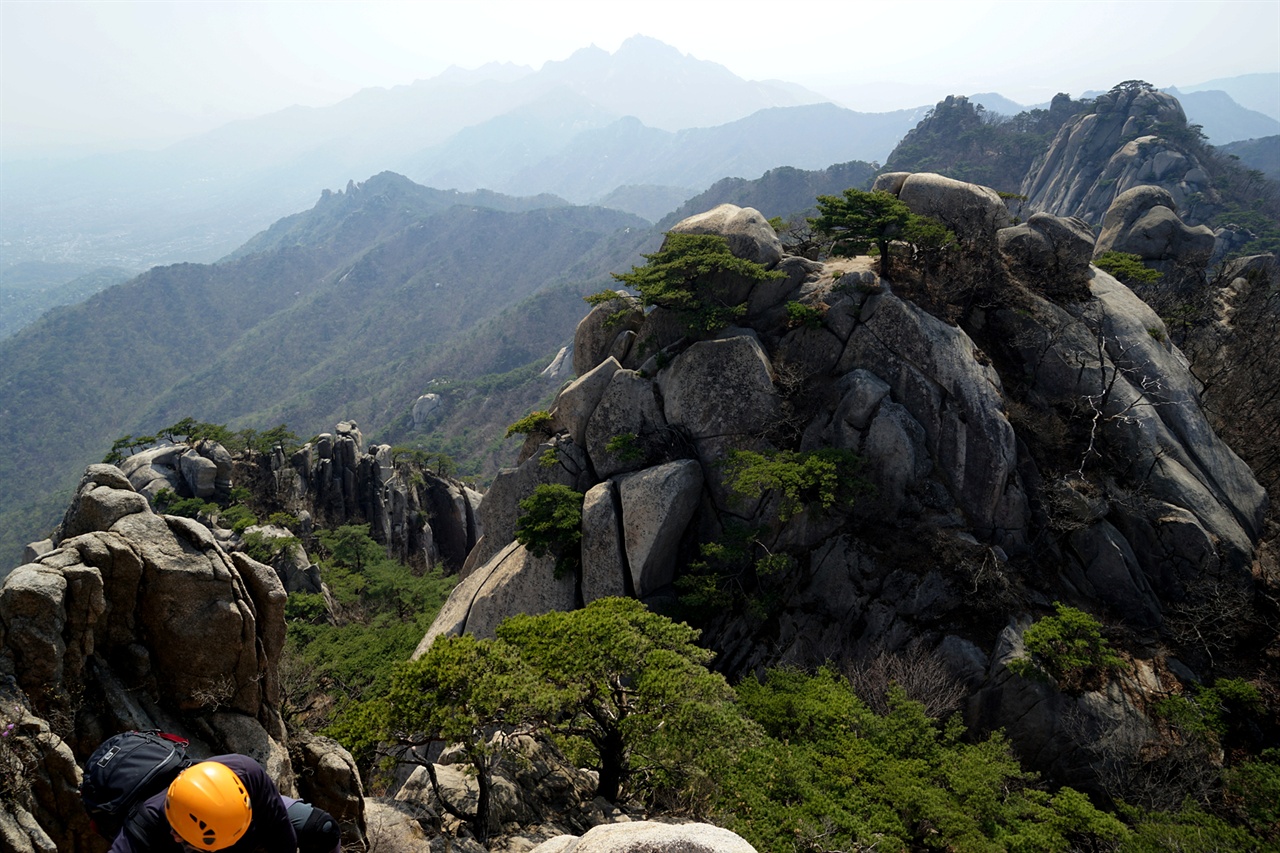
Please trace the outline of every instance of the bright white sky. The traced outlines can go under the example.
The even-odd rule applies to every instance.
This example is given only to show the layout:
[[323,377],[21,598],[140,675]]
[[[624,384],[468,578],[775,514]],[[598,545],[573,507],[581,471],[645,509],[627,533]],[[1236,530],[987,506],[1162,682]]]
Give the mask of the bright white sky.
[[0,0],[0,154],[12,157],[74,144],[84,150],[125,145],[153,147],[224,123],[298,104],[318,106],[334,103],[364,87],[399,85],[436,75],[452,64],[471,69],[495,60],[537,67],[592,44],[613,52],[629,35],[646,34],[749,79],[782,79],[802,84],[857,110],[878,111],[933,103],[946,95],[996,91],[1023,104],[1041,102],[1062,90],[1076,95],[1136,77],[1163,86],[1188,86],[1220,77],[1280,69],[1280,0],[1110,0],[984,0],[857,2],[850,0],[630,0],[485,0],[413,2],[260,2],[256,0]]

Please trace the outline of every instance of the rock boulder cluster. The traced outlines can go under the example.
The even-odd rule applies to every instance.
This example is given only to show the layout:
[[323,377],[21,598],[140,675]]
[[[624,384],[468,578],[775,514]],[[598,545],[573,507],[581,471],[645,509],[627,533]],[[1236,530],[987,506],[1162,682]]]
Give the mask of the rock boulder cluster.
[[[485,535],[468,559],[464,577],[421,647],[439,635],[466,631],[487,637],[508,614],[579,607],[601,595],[627,594],[660,606],[679,594],[674,582],[704,544],[737,524],[756,531],[758,545],[796,560],[768,624],[722,614],[709,631],[725,672],[748,672],[779,661],[804,664],[926,647],[969,689],[968,720],[979,727],[1006,727],[1022,754],[1055,777],[1089,785],[1090,750],[1063,730],[1063,719],[1083,719],[1103,732],[1140,718],[1141,697],[1196,677],[1192,663],[1155,655],[1134,665],[1148,675],[1076,700],[1013,675],[1006,666],[1038,610],[1054,600],[1071,601],[1119,622],[1153,643],[1174,627],[1178,605],[1207,583],[1247,584],[1267,499],[1248,467],[1213,433],[1199,405],[1197,385],[1156,314],[1120,282],[1088,264],[1096,245],[1083,221],[1041,214],[1014,225],[994,191],[933,175],[881,175],[876,186],[952,227],[967,249],[1001,253],[1006,284],[1000,296],[954,325],[895,292],[895,284],[844,263],[825,266],[778,254],[755,213],[724,206],[675,228],[724,235],[735,253],[788,273],[781,282],[743,291],[744,320],[709,337],[688,334],[666,309],[645,310],[626,294],[593,309],[578,328],[574,352],[578,378],[553,405],[553,434],[497,477],[480,510]],[[776,495],[743,496],[727,483],[725,461],[734,450],[804,452],[837,447],[860,455],[872,495],[824,513],[812,508],[785,519]],[[580,576],[556,579],[549,559],[534,558],[513,538],[521,501],[546,482],[584,493]],[[1160,251],[1183,259],[1204,257],[1204,229],[1187,229],[1167,205],[1134,209],[1132,198],[1169,200],[1163,189],[1138,189],[1116,201],[1105,236],[1125,246],[1166,241]],[[795,301],[821,312],[820,325],[788,325],[783,305]],[[1104,111],[1093,122],[1126,123]]]

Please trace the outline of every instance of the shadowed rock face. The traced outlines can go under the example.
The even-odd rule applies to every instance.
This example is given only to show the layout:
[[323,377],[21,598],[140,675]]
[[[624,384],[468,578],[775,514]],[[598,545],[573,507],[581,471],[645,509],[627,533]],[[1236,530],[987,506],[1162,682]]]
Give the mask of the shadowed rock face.
[[[660,310],[632,318],[635,340],[647,348],[610,357],[604,345],[578,367],[583,378],[557,402],[556,443],[584,461],[570,478],[585,495],[582,573],[573,606],[609,593],[667,601],[698,549],[736,523],[756,532],[756,547],[792,556],[794,567],[773,591],[781,601],[763,625],[744,613],[718,615],[706,627],[723,671],[742,672],[780,661],[804,664],[925,646],[968,686],[970,723],[1007,729],[1021,752],[1057,778],[1088,782],[1091,757],[1058,718],[1069,709],[1075,722],[1109,732],[1140,717],[1130,698],[1172,678],[1163,658],[1141,665],[1165,675],[1118,683],[1076,699],[1012,675],[1005,665],[1045,601],[1070,601],[1153,642],[1170,628],[1170,612],[1208,577],[1246,583],[1267,501],[1251,472],[1207,425],[1184,357],[1168,343],[1161,319],[1117,280],[1089,265],[1093,235],[1083,221],[1044,214],[1012,227],[992,191],[928,175],[896,175],[881,182],[919,212],[955,220],[965,251],[1000,252],[1004,268],[984,267],[992,297],[984,307],[966,309],[958,326],[943,321],[858,264],[807,268],[790,288],[750,289],[748,322],[704,340],[691,340]],[[834,447],[859,453],[872,494],[821,512],[812,506],[784,520],[777,494],[746,497],[730,489],[723,462],[733,450],[807,452]],[[496,532],[474,577],[458,588],[430,634],[490,630],[503,613],[509,584],[524,584],[521,601],[548,608],[561,593],[547,565],[526,558]],[[484,513],[513,520],[535,481],[513,470],[486,496]],[[637,499],[635,483],[665,481],[673,464],[690,473],[677,490]],[[789,328],[780,303],[795,300],[817,308],[821,325]],[[638,527],[661,532],[662,554],[636,547]],[[611,437],[631,433],[635,451],[620,458]],[[728,217],[699,217],[699,229]]]

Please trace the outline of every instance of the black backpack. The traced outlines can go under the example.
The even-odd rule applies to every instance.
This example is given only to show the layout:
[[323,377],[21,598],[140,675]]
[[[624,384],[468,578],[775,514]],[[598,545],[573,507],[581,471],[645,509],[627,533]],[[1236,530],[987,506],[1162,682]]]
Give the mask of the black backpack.
[[148,798],[165,789],[181,771],[192,764],[186,753],[189,742],[180,736],[154,731],[144,732],[132,731],[117,735],[103,742],[88,759],[80,789],[81,798],[97,831],[110,840],[115,838],[123,828],[131,824],[136,808]]

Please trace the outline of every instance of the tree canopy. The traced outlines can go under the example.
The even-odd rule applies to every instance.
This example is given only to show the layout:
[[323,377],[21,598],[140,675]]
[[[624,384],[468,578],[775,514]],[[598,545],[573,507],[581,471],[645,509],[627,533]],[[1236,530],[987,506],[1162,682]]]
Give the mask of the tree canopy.
[[850,256],[865,253],[873,246],[877,249],[880,260],[880,276],[889,277],[890,243],[899,238],[929,251],[943,248],[955,239],[950,231],[935,220],[912,213],[906,204],[890,193],[882,191],[866,192],[849,187],[841,196],[822,195],[816,199],[819,216],[809,220],[815,230],[829,238],[829,253],[839,256]]
[[[638,291],[644,307],[657,306],[673,310],[691,330],[697,332],[714,332],[736,320],[745,310],[745,305],[727,298],[727,286],[733,278],[755,283],[782,278],[782,273],[769,271],[759,264],[733,255],[725,238],[719,235],[669,232],[659,252],[644,255],[648,263],[627,273],[614,273],[612,277]],[[616,297],[611,290],[588,299],[605,301]]]

